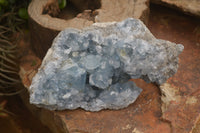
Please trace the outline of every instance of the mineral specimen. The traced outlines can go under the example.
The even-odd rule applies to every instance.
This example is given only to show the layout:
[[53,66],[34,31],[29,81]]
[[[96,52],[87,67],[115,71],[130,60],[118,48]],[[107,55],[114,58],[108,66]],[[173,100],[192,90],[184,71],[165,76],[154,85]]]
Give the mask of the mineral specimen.
[[103,23],[97,23],[85,29],[80,30],[74,29],[68,29],[61,31],[54,41],[52,46],[48,51],[37,73],[33,79],[30,88],[30,102],[40,107],[44,107],[53,110],[57,110],[82,108],[91,111],[98,111],[102,109],[120,109],[125,107],[134,102],[142,90],[135,85],[132,81],[128,81],[132,78],[141,78],[148,82],[154,82],[158,84],[162,84],[177,71],[178,65],[178,56],[183,49],[183,45],[173,43],[155,38],[141,21],[133,18],[129,18],[121,22]]

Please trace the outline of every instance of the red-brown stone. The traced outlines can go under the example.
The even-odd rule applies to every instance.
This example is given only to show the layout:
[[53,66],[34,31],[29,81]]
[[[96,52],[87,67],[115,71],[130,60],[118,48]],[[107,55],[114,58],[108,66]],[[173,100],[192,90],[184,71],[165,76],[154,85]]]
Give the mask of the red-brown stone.
[[172,88],[176,91],[175,97],[179,97],[175,100],[172,100],[168,106],[163,113],[162,117],[163,119],[171,122],[172,131],[175,133],[187,133],[192,132],[193,128],[196,124],[199,118],[200,110],[200,46],[198,45],[200,42],[199,37],[200,33],[195,33],[195,30],[199,25],[200,20],[196,20],[192,17],[193,21],[185,18],[187,17],[181,15],[183,14],[177,13],[172,15],[171,12],[162,9],[162,12],[153,12],[151,13],[157,16],[150,16],[150,22],[149,27],[152,32],[157,38],[161,38],[163,39],[172,41],[176,43],[180,43],[184,45],[184,50],[179,57],[180,57],[179,66],[178,72],[174,76],[170,78],[167,82],[170,86]]
[[[197,26],[200,26],[199,20],[190,20],[193,19],[178,13],[169,11],[159,7],[153,7],[150,18],[149,24],[149,28],[156,37],[174,42],[183,44],[185,48],[183,52],[180,56],[180,60],[178,72],[171,78],[167,82],[164,86],[170,87],[173,93],[172,99],[168,98],[168,105],[161,109],[166,103],[166,101],[160,101],[164,97],[164,92],[161,86],[161,92],[156,85],[146,83],[142,80],[139,79],[135,80],[136,84],[143,89],[143,91],[136,101],[136,102],[124,109],[118,110],[103,110],[99,112],[89,112],[79,109],[71,111],[70,110],[60,111],[52,111],[47,115],[43,109],[37,111],[37,117],[44,118],[42,123],[49,123],[47,118],[50,116],[60,123],[62,123],[62,132],[79,133],[171,133],[169,132],[178,133],[199,133],[198,128],[200,117],[200,45],[199,34],[194,32]],[[22,61],[21,66],[25,71],[21,76],[24,81],[25,86],[30,86],[31,76],[25,72],[29,71],[35,72],[35,67],[31,65],[31,61]],[[27,55],[24,59],[38,60],[32,55]]]

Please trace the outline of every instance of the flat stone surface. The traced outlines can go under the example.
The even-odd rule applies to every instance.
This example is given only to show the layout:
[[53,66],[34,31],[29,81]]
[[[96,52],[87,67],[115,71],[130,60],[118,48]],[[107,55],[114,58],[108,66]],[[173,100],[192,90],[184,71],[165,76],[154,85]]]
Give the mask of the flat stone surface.
[[[60,112],[60,115],[67,125],[69,131],[73,133],[73,132],[77,131],[81,132],[97,133],[95,132],[105,133],[109,132],[110,133],[133,133],[137,132],[142,133],[161,133],[159,132],[169,133],[171,129],[169,124],[159,119],[161,116],[159,93],[159,90],[155,85],[146,83],[142,80],[134,80],[139,87],[143,88],[143,91],[139,97],[134,104],[132,104],[127,108],[120,110],[115,111],[113,110],[103,110],[99,112],[87,112],[83,110],[79,110]],[[91,123],[86,125],[85,127],[85,123]]]
[[51,47],[48,51],[37,74],[35,75],[29,88],[30,94],[30,102],[35,105],[53,110],[58,110],[82,108],[89,111],[98,111],[102,109],[121,109],[134,102],[142,90],[135,85],[132,81],[128,81],[132,78],[136,79],[141,78],[148,82],[154,82],[158,84],[164,83],[167,79],[175,74],[178,68],[178,56],[184,47],[180,44],[176,44],[168,41],[160,40],[155,38],[141,21],[137,19],[129,18],[121,22],[103,23],[97,23],[92,26],[82,30],[72,29],[68,29],[61,31],[55,39]]
[[[172,77],[164,84],[160,87],[162,95],[161,99],[162,101],[162,118],[167,121],[171,122],[172,131],[175,133],[193,133],[193,129],[194,130],[199,119],[200,113],[200,73],[199,69],[200,63],[200,39],[199,41],[200,34],[196,30],[200,25],[200,20],[194,20],[194,18],[187,18],[182,14],[177,13],[174,15],[169,15],[173,12],[169,12],[160,7],[155,7],[159,10],[155,13],[154,11],[152,14],[157,14],[157,16],[153,15],[151,17],[151,22],[149,26],[152,32],[156,37],[172,41],[178,43],[182,43],[185,47],[183,52],[180,55],[180,63],[179,68],[176,74]],[[161,14],[160,10],[163,10]],[[156,27],[153,25],[158,25]]]
[[[88,112],[83,110],[65,111],[45,111],[45,109],[38,109],[37,113],[33,113],[39,118],[51,129],[57,133],[54,127],[48,123],[49,121],[60,122],[59,125],[53,125],[60,128],[63,133],[87,133],[91,131],[102,133],[106,132],[113,133],[128,133],[126,132],[139,133],[188,133],[189,129],[193,133],[199,133],[200,131],[199,105],[200,102],[195,103],[191,96],[195,96],[199,100],[199,66],[199,62],[200,54],[199,56],[200,45],[199,34],[196,35],[194,31],[199,25],[199,21],[195,22],[193,18],[189,18],[182,14],[178,14],[167,9],[156,6],[153,8],[149,23],[149,28],[156,37],[183,44],[185,48],[183,53],[180,56],[180,68],[173,78],[170,78],[168,84],[174,91],[175,96],[179,96],[182,87],[185,91],[181,95],[183,99],[187,101],[190,105],[186,105],[184,102],[180,101],[177,103],[171,100],[172,106],[166,107],[167,111],[164,115],[164,120],[162,117],[162,112],[161,108],[162,106],[160,90],[154,84],[148,84],[141,80],[134,81],[143,91],[134,104],[131,105],[124,109],[115,111],[111,110],[106,110],[98,112]],[[21,76],[24,85],[28,87],[33,76],[37,71],[37,69],[40,64],[40,60],[34,55],[29,54],[23,57],[21,65],[21,69],[26,70]],[[186,91],[193,90],[192,95]],[[49,117],[47,112],[51,112]],[[185,67],[187,71],[183,71]],[[189,100],[186,100],[189,95]],[[175,116],[172,119],[171,115]],[[51,117],[53,119],[47,119]]]
[[[164,133],[170,133],[171,128],[167,121],[166,123],[160,119],[161,115],[161,110],[160,106],[161,106],[159,91],[158,87],[153,84],[146,83],[145,81],[139,79],[133,80],[137,85],[137,86],[143,89],[142,93],[138,98],[135,103],[131,105],[124,109],[118,110],[104,110],[97,112],[89,112],[79,109],[74,110],[72,111],[68,110],[62,111],[48,111],[44,109],[40,109],[33,112],[38,117],[42,120],[44,124],[57,133],[52,126],[49,121],[51,121],[54,119],[60,123],[63,123],[56,127],[62,130],[62,132],[71,133],[100,133],[108,132],[111,133],[125,133],[129,132],[138,133],[160,133],[161,130]],[[30,69],[31,63],[25,62],[21,64],[21,69],[26,65],[28,73],[20,73],[23,80],[23,84],[26,86],[30,86],[29,80],[32,80],[30,75],[35,74],[35,69]],[[31,59],[32,61],[39,59],[36,57]],[[33,55],[28,55],[27,58],[28,58]],[[30,106],[29,104],[29,108],[32,109]]]
[[95,22],[108,22],[117,21],[121,21],[130,17],[137,18],[141,20],[146,24],[148,24],[149,14],[149,0],[118,0],[116,3],[116,0],[108,0],[110,1],[105,0],[101,0],[101,8],[98,10],[96,10],[100,13],[95,17]]
[[168,6],[172,6],[170,7],[176,8],[184,12],[192,14],[196,16],[199,16],[200,18],[200,1],[198,0],[151,0],[151,2],[162,4]]
[[[115,133],[125,133],[129,132],[138,133],[150,133],[148,132],[156,133],[160,133],[161,130],[164,133],[170,133],[171,128],[169,123],[161,120],[160,118],[162,114],[161,109],[160,93],[158,87],[153,84],[146,83],[146,82],[140,79],[135,80],[131,80],[136,83],[138,87],[142,88],[143,90],[141,94],[138,98],[135,103],[131,105],[124,109],[118,110],[105,110],[98,112],[89,112],[79,109],[71,111],[67,110],[63,111],[51,111],[43,109],[38,109],[34,106],[29,104],[27,95],[22,97],[27,105],[27,106],[33,113],[37,117],[47,126],[55,133],[88,133],[93,132],[102,133],[106,132]],[[36,57],[32,52],[30,52],[21,59],[20,75],[23,82],[24,86],[29,87],[31,83],[33,77],[37,72],[38,68],[41,64],[41,60]]]

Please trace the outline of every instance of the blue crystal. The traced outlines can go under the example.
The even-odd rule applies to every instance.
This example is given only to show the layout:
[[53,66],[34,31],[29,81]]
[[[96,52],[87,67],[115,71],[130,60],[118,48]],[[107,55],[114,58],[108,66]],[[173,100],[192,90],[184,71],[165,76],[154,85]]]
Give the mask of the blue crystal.
[[98,111],[102,109],[120,109],[125,107],[134,102],[141,92],[142,90],[135,85],[129,78],[141,78],[148,82],[154,82],[158,84],[162,84],[177,71],[178,65],[178,56],[184,48],[181,44],[177,44],[167,41],[156,39],[141,21],[133,18],[129,18],[121,22],[105,23],[95,24],[90,27],[81,30],[75,29],[67,29],[60,32],[58,36],[54,39],[52,46],[47,53],[38,72],[33,79],[29,89],[30,93],[30,102],[40,107],[44,107],[52,110],[75,109],[80,107],[86,110],[93,111]]

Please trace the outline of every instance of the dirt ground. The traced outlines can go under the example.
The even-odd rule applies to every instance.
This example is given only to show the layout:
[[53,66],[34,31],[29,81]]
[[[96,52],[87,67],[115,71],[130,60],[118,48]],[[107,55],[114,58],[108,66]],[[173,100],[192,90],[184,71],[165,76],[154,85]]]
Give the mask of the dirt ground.
[[[149,23],[148,27],[153,34],[158,38],[173,41],[171,42],[179,43],[183,44],[185,47],[185,49],[200,50],[200,19],[190,16],[184,14],[175,10],[155,5],[151,5],[151,11],[149,19]],[[0,118],[0,132],[3,133],[51,133],[49,129],[47,127],[43,126],[41,122],[35,117],[31,114],[29,110],[25,107],[22,101],[19,96],[14,96],[10,97],[1,97],[0,100],[7,100],[7,102],[6,109],[14,114],[7,118]],[[200,119],[196,128],[195,128],[193,133],[199,133],[200,131]],[[191,53],[189,52],[189,54],[193,54]]]

